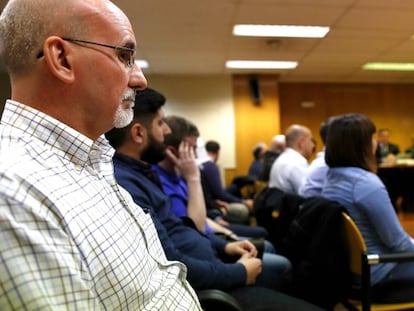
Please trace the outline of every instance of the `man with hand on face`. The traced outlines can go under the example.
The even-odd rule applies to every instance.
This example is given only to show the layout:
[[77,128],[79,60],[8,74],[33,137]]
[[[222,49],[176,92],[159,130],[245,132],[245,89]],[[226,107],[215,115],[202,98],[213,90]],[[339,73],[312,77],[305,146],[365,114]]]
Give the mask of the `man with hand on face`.
[[[255,284],[258,275],[261,271],[261,260],[255,257],[256,253],[255,249],[248,241],[227,242],[213,234],[206,234],[192,225],[190,219],[183,220],[172,213],[170,198],[164,193],[157,173],[151,169],[151,164],[156,163],[166,156],[178,167],[188,183],[189,188],[193,186],[196,194],[199,181],[199,171],[194,158],[194,151],[190,144],[186,143],[181,144],[174,153],[166,149],[163,138],[172,131],[165,121],[163,107],[166,97],[152,89],[147,89],[137,94],[134,110],[134,120],[128,127],[121,129],[113,129],[105,135],[117,151],[114,157],[115,173],[118,182],[130,192],[135,202],[151,215],[157,228],[158,233],[168,259],[182,261],[188,267],[188,280],[195,289],[214,288],[225,290],[239,301],[246,310],[317,310],[319,309],[304,302],[269,289],[257,286],[246,286]],[[219,256],[237,255],[241,259],[231,262],[224,262]]]
[[114,127],[124,127],[132,121],[135,91],[145,89],[147,82],[141,70],[135,63],[136,39],[128,18],[116,5],[106,0],[10,0],[0,15],[0,54],[9,73],[12,91],[11,99],[6,101],[0,127],[0,310],[202,310],[196,294],[186,279],[186,268],[182,263],[167,260],[151,218],[136,205],[129,194],[117,184],[113,174],[112,156],[114,151],[102,134]]

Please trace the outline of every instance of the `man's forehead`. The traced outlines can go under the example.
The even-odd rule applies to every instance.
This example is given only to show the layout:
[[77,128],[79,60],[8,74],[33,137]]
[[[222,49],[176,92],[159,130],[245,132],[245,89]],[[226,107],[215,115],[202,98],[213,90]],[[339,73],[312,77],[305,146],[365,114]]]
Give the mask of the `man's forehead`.
[[117,45],[129,47],[135,49],[136,47],[135,35],[130,21],[124,12],[120,8],[110,1],[101,1],[97,4],[92,3],[95,0],[91,0],[88,5],[88,1],[84,3],[85,9],[85,14],[91,27],[94,27],[94,32],[99,36],[107,37],[111,35],[117,37],[120,41],[115,42]]
[[159,107],[156,113],[156,116],[162,118],[166,117],[165,116],[165,112],[163,108],[164,107],[160,107],[160,109]]

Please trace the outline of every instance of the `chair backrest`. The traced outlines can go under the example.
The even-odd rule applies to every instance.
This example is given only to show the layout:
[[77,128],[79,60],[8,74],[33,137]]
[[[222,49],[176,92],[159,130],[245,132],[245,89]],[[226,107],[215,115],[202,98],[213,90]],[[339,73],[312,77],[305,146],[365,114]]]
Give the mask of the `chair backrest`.
[[355,223],[348,214],[342,211],[343,218],[344,234],[347,250],[348,248],[349,260],[350,268],[351,272],[357,275],[362,275],[362,259],[361,255],[366,252],[367,248],[363,237]]
[[254,185],[255,187],[255,197],[257,197],[263,190],[264,189],[268,186],[268,183],[264,181],[256,180]]

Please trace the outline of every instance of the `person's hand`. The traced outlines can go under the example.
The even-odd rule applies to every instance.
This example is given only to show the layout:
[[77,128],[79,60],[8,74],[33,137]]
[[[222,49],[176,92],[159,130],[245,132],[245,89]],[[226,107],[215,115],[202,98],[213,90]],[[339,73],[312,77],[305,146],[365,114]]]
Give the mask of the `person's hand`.
[[255,283],[257,276],[261,273],[262,269],[262,262],[260,259],[249,256],[249,254],[245,254],[237,261],[240,263],[245,267],[247,276],[246,277],[246,285],[252,285]]
[[196,157],[193,149],[188,142],[182,141],[179,146],[178,157],[175,156],[171,150],[167,149],[166,151],[167,155],[171,160],[174,164],[178,174],[180,174],[187,182],[192,181],[198,181],[200,178],[200,172],[196,161]]
[[229,208],[229,204],[227,202],[220,200],[216,199],[218,200],[215,200],[215,202],[220,209],[223,215],[227,215]]
[[219,225],[224,226],[228,226],[229,224],[229,222],[228,222],[222,218],[221,217],[215,220]]
[[225,247],[225,252],[227,255],[234,256],[238,255],[241,256],[248,255],[251,257],[256,257],[258,253],[258,252],[256,248],[252,243],[247,240],[240,240],[242,241],[238,241],[227,243]]
[[383,162],[387,164],[394,164],[396,161],[397,157],[393,154],[389,154],[384,158]]
[[215,202],[219,207],[228,209],[229,208],[229,204],[226,202],[219,199],[216,199]]
[[251,199],[245,199],[247,200],[243,200],[243,202],[249,209],[250,211],[253,207],[254,201]]

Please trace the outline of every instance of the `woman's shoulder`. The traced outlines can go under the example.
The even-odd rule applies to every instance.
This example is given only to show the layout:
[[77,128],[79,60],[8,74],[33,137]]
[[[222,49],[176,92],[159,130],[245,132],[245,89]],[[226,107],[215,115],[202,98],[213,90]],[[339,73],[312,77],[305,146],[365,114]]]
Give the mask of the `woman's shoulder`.
[[341,175],[345,177],[349,180],[352,180],[354,184],[360,184],[368,186],[377,185],[383,184],[376,174],[370,171],[357,167],[338,167],[340,168],[335,168],[329,169],[330,173],[333,174],[337,175]]

